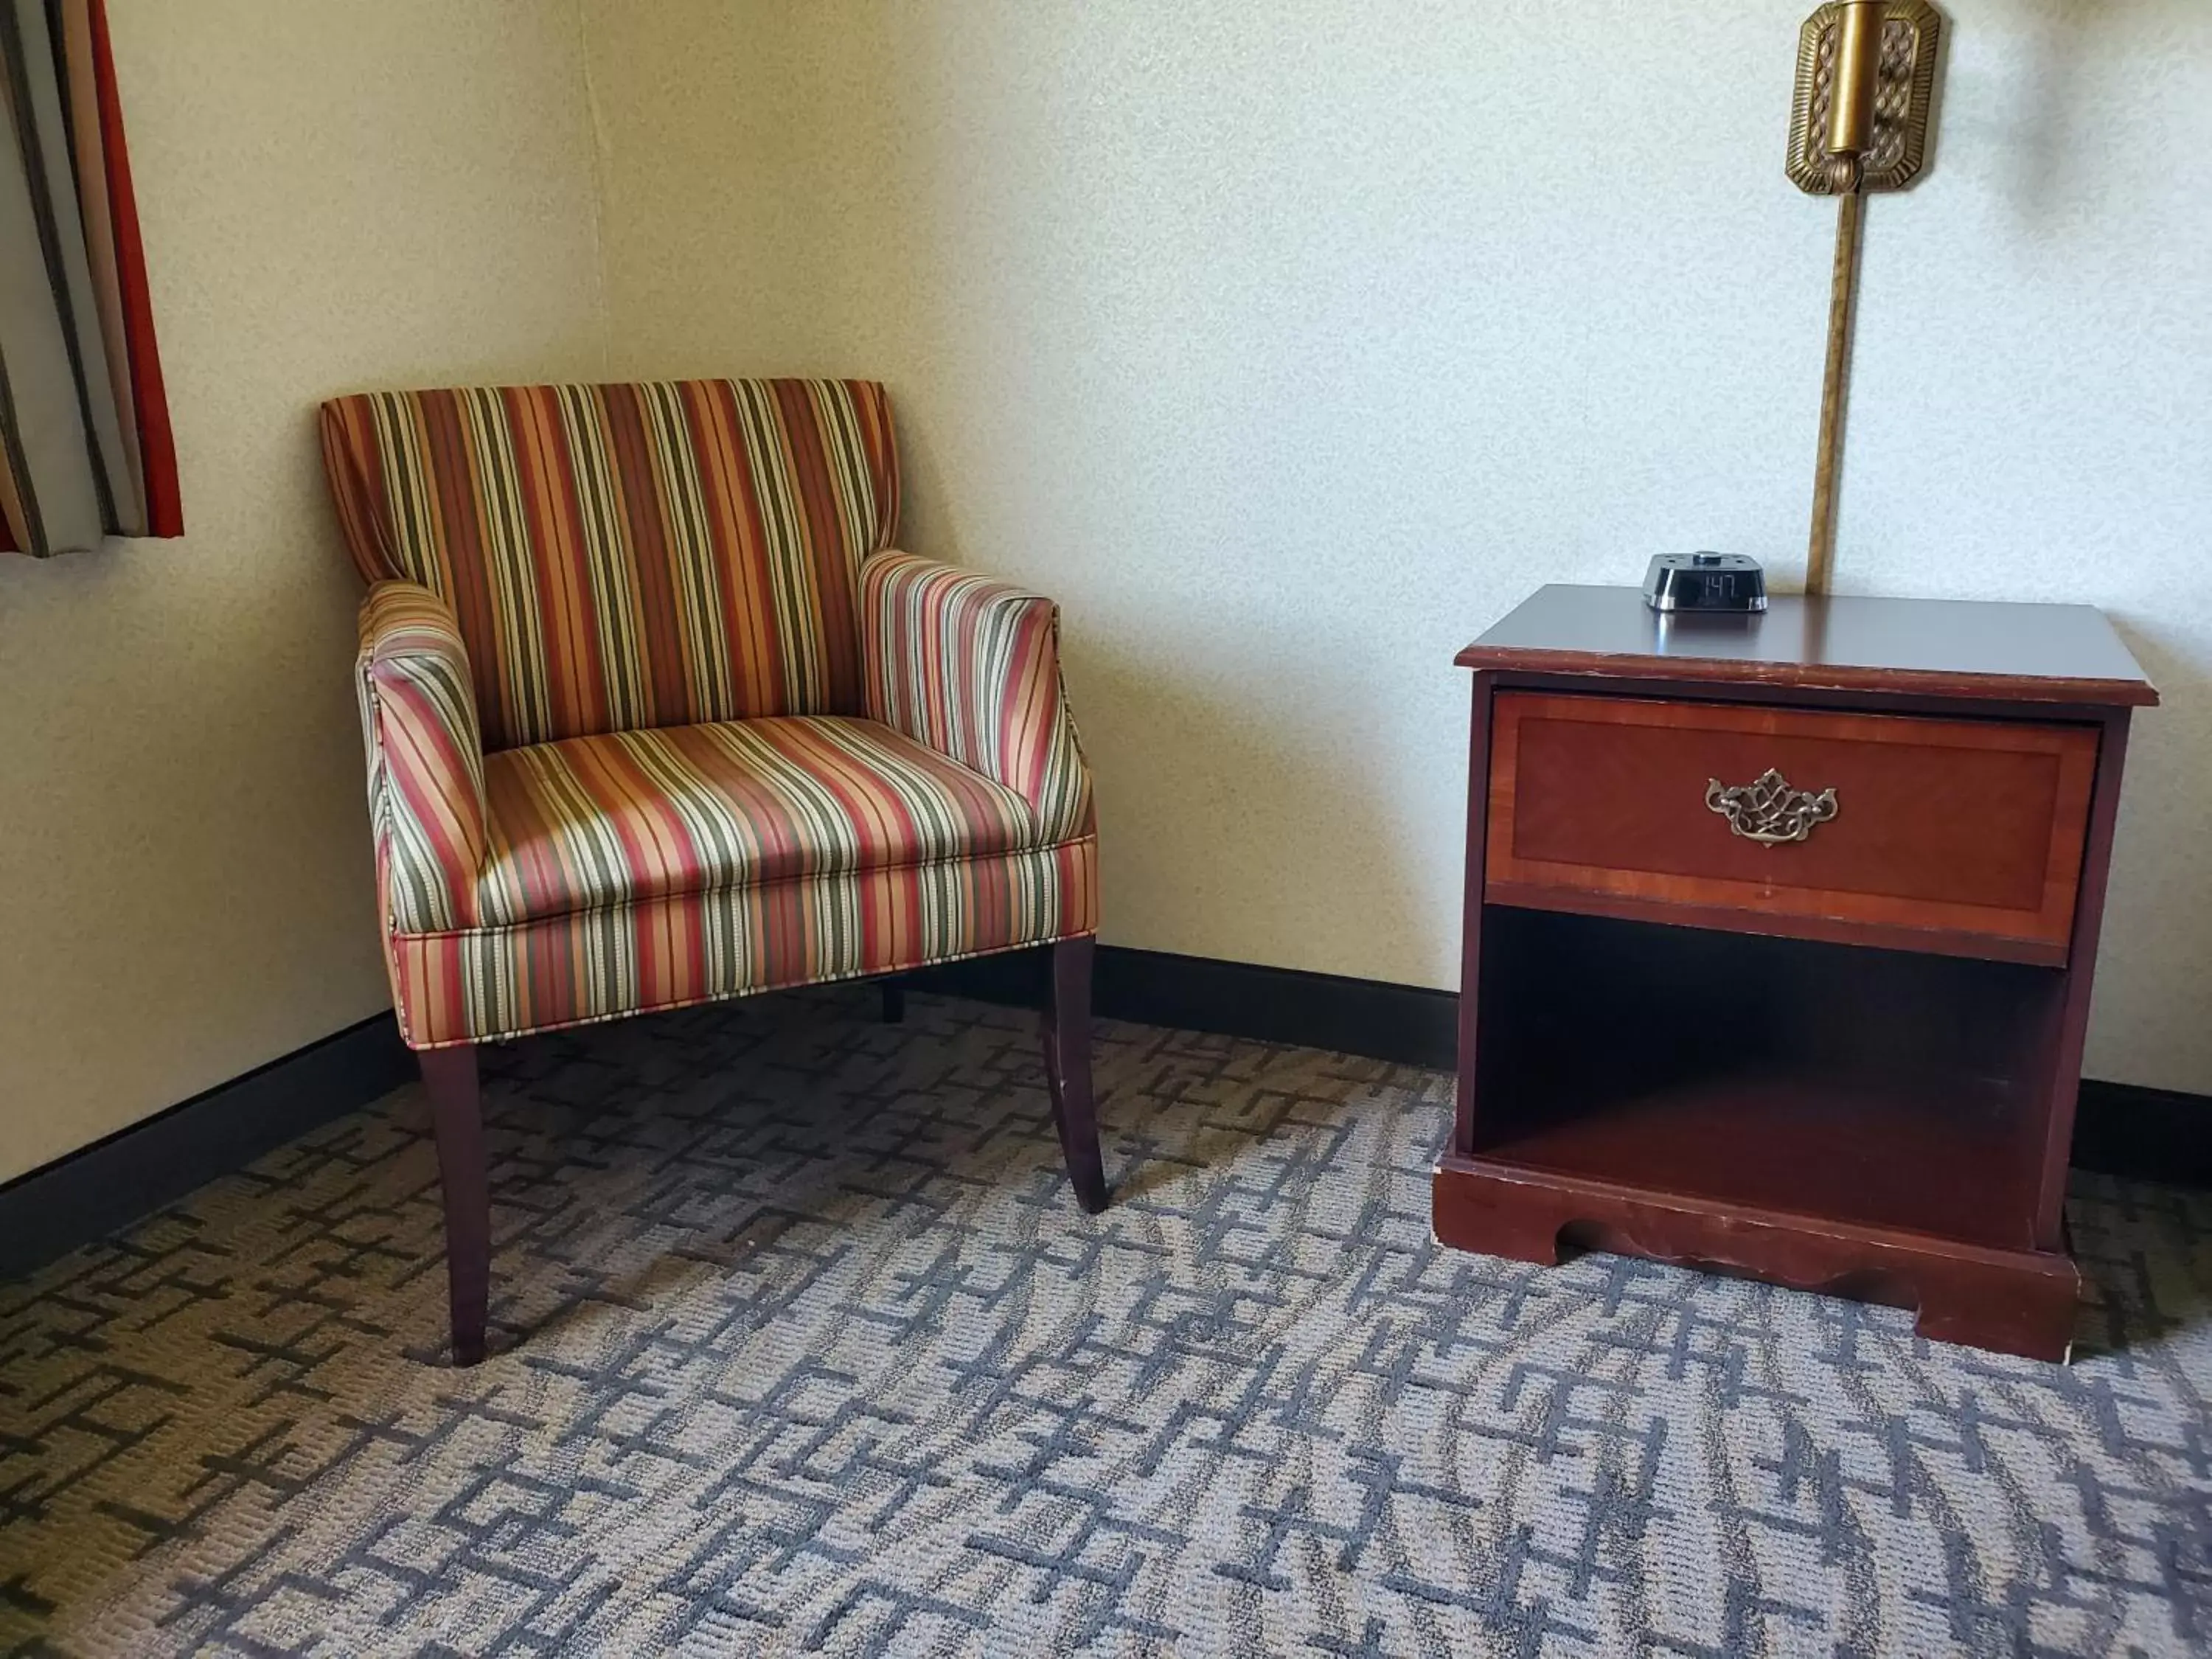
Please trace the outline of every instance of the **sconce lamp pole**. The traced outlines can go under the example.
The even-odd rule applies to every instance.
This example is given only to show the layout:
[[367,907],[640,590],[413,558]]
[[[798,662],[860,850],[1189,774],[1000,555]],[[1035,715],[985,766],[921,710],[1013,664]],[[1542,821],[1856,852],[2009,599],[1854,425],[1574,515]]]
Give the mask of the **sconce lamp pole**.
[[1856,188],[1839,198],[1834,263],[1805,592],[1816,596],[1828,592],[1833,564],[1844,421],[1865,197]]
[[1808,594],[1826,594],[1832,571],[1844,422],[1862,236],[1866,155],[1872,146],[1887,0],[1845,0],[1838,16],[1825,149],[1829,184],[1840,198],[1806,586]]
[[1801,29],[1797,81],[1792,111],[1787,173],[1808,193],[1839,198],[1805,592],[1811,596],[1828,592],[1834,567],[1842,454],[1866,195],[1910,186],[1923,168],[1942,26],[1941,17],[1928,0],[1824,0]]

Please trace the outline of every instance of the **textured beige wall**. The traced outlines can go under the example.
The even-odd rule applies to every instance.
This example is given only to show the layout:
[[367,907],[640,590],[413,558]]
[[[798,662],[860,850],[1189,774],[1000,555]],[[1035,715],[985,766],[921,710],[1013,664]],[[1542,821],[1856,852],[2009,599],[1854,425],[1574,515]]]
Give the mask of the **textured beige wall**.
[[598,371],[602,361],[592,167],[578,10],[571,0],[455,6],[441,0],[109,0],[112,28],[182,471],[187,538],[124,544],[44,564],[0,556],[0,1180],[70,1150],[388,1006],[374,938],[360,746],[348,672],[357,590],[322,496],[310,412],[322,396],[368,384]]
[[[586,0],[605,169],[615,360],[629,370],[808,369],[881,374],[895,389],[911,485],[908,544],[1042,586],[1066,603],[1069,674],[1100,779],[1109,939],[1163,949],[1441,986],[1455,979],[1467,691],[1451,653],[1540,580],[1632,581],[1651,551],[1710,545],[1758,554],[1787,583],[1802,556],[1833,209],[1798,196],[1779,170],[1801,1],[1429,3],[890,0]],[[1873,206],[1840,575],[1847,591],[2094,601],[2116,615],[2168,696],[2138,727],[2090,1061],[2100,1076],[2212,1091],[2212,218],[2183,156],[2212,147],[2212,8],[2197,0],[1951,0],[1955,34],[1934,173],[1913,194]]]
[[[914,545],[1041,585],[1066,601],[1069,671],[1103,785],[1109,939],[1170,950],[1437,985],[1455,975],[1466,693],[1450,653],[1540,580],[1630,580],[1650,550],[1710,544],[1759,553],[1787,580],[1802,539],[1831,219],[1778,177],[1797,0],[1733,6],[1504,0],[1480,7],[919,0],[514,0],[462,7],[427,0],[110,0],[192,534],[40,565],[0,558],[0,1170],[3,1180],[382,1007],[348,678],[355,591],[323,502],[307,416],[320,396],[362,385],[562,374],[816,370],[884,375],[900,400]],[[1873,213],[1841,577],[1850,590],[2090,600],[2117,615],[2169,696],[2139,727],[2090,1062],[2098,1075],[2212,1090],[2212,221],[2172,156],[2212,143],[2212,11],[2195,0],[1960,0],[1936,173]],[[1632,142],[1647,110],[1669,142]]]

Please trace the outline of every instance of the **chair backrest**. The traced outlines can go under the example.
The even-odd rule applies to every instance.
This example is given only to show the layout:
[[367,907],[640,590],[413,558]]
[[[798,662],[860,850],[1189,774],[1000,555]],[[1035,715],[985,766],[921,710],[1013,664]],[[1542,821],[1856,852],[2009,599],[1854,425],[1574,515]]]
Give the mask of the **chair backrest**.
[[899,482],[888,400],[881,386],[860,380],[747,380],[408,391],[345,396],[322,405],[321,428],[328,476],[354,561],[368,580],[401,578],[427,585],[451,605],[468,652],[486,748],[499,749],[611,731],[782,714],[863,713],[857,604],[860,561],[889,544],[896,529]]

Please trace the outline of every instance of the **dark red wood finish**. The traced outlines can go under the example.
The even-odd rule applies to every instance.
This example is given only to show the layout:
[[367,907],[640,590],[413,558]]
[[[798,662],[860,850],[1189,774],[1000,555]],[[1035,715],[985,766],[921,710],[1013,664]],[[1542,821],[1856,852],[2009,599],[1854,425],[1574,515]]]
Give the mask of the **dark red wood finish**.
[[[2081,608],[1828,600],[1825,637],[1793,661],[1781,643],[1805,637],[1808,605],[1778,629],[1723,633],[1732,654],[1680,655],[1681,629],[1661,642],[1634,590],[1548,589],[1461,657],[1476,666],[1460,1074],[1452,1148],[1437,1164],[1434,1220],[1444,1243],[1549,1263],[1563,1248],[1606,1248],[1917,1308],[1922,1334],[2048,1358],[2069,1350],[2078,1279],[2063,1243],[2063,1187],[2130,711],[2156,696],[2095,612]],[[1939,720],[1963,774],[1979,781],[1954,798],[1936,790],[1939,820],[1880,848],[1834,842],[1802,884],[1747,881],[1725,860],[1801,853],[1814,843],[1717,854],[1674,843],[1706,826],[1686,812],[1655,818],[1637,804],[1655,778],[1671,788],[1707,760],[1714,733],[1850,744],[1857,717],[1915,715]],[[1579,777],[1586,792],[1547,800],[1532,814],[1524,743],[1532,712],[1583,714],[1644,697],[1629,717],[1584,723],[1650,741],[1554,756],[1547,796]],[[1935,722],[1905,741],[1802,752],[1849,757],[1856,802],[1886,801],[1891,813],[1924,799],[1937,773],[1914,774]],[[1954,820],[1980,805],[1997,848],[1991,868],[1964,856],[1973,842]],[[1657,866],[1661,884],[1637,892],[1605,891],[1603,872]],[[1920,908],[1898,916],[1858,904],[1869,893]],[[1586,696],[1565,712],[1534,692]]]
[[[1452,1146],[1456,1149],[1473,1146],[1475,1092],[1469,1084],[1480,1031],[1478,990],[1482,983],[1480,964],[1483,943],[1484,891],[1488,812],[1470,808],[1467,827],[1467,850],[1463,890],[1465,896],[1458,1040],[1459,1083],[1455,1094]],[[1488,766],[1495,676],[1480,672],[1474,675],[1469,761],[1470,800],[1486,800]]]
[[1907,1231],[1842,1226],[1814,1218],[1660,1193],[1649,1188],[1533,1174],[1453,1154],[1440,1161],[1436,1183],[1435,1225],[1440,1241],[1510,1258],[1556,1266],[1564,1252],[1599,1249],[1750,1277],[1802,1290],[1917,1310],[1916,1330],[1927,1338],[2041,1358],[2063,1359],[2069,1346],[2079,1295],[2079,1273],[2064,1254],[1998,1251]]
[[1087,1213],[1102,1213],[1109,1201],[1097,1129],[1091,1058],[1090,1018],[1095,939],[1089,936],[1059,942],[1051,947],[1047,1000],[1041,1021],[1048,1091],[1055,1127],[1078,1203]]
[[2037,1238],[2044,1249],[2062,1249],[2063,1244],[2063,1201],[2093,986],[2129,731],[2129,714],[2124,709],[2107,714],[2101,743],[2098,785],[2093,801],[2081,892],[2077,901],[2071,972],[2061,977],[2059,991],[2045,1004],[2045,1017],[2033,1052],[2051,1079],[2053,1109],[2048,1113],[2039,1163],[2041,1183],[2037,1212]]
[[1609,677],[1655,678],[1686,686],[1711,682],[1767,686],[2128,707],[2155,704],[2157,694],[2102,613],[2087,606],[1838,597],[1778,596],[1765,614],[1661,617],[1632,588],[1555,585],[1542,588],[1456,657],[1463,667]]
[[457,1366],[473,1366],[485,1356],[490,1253],[489,1183],[483,1144],[477,1057],[473,1047],[421,1051],[417,1057],[430,1104],[440,1168],[445,1216],[453,1360]]
[[[1753,931],[1792,933],[1796,922],[1869,923],[1929,949],[2063,964],[2070,935],[2100,736],[2095,725],[1972,722],[1745,705],[1512,690],[1498,696],[1493,718],[1486,880],[1492,900],[1541,906],[1559,889],[1564,907],[1596,914],[1664,917],[1669,905],[1737,914]],[[1738,836],[1705,803],[1708,782],[1748,783],[1771,766],[1805,789],[1834,788],[1840,810],[1802,842],[1768,846]],[[1824,928],[1815,937],[1850,937],[1847,930]]]

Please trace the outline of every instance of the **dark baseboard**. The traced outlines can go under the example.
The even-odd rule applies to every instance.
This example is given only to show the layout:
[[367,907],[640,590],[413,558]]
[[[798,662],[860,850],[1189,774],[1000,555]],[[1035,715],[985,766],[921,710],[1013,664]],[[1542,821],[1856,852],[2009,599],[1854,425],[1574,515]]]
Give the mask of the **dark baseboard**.
[[[381,1014],[258,1068],[0,1188],[0,1279],[14,1278],[146,1217],[319,1125],[366,1104],[416,1076],[391,1016]],[[1104,1018],[1311,1047],[1441,1070],[1455,1063],[1457,994],[1446,991],[1102,945],[1095,967],[1094,1007]],[[2079,1169],[2177,1185],[2212,1188],[2212,1097],[2089,1079],[2082,1084],[2072,1162]],[[949,965],[907,977],[914,988],[1031,1008],[1042,1004],[1043,953],[1027,951]]]
[[[1456,993],[1113,945],[1100,945],[1094,967],[1093,1009],[1101,1017],[1265,1041],[1280,1042],[1439,1069],[1450,1069],[1456,1057]],[[1045,956],[1043,951],[1022,951],[950,964],[908,977],[913,988],[1025,1007],[1042,1006]]]
[[2085,1079],[2080,1091],[2071,1160],[2076,1169],[2198,1188],[2212,1188],[2212,1097]]
[[[1101,945],[1097,954],[1093,1006],[1102,1017],[1313,1047],[1437,1069],[1450,1070],[1455,1062],[1457,994],[1452,992]],[[2174,1185],[2212,1188],[2212,1097],[2087,1079],[2081,1085],[2072,1159],[2075,1168]],[[913,978],[915,988],[1024,1006],[1039,1006],[1042,984],[1042,952],[1018,952],[949,965]]]
[[0,1187],[0,1279],[16,1277],[154,1213],[216,1177],[234,1172],[307,1130],[368,1103],[415,1076],[413,1062],[389,1013],[366,1020],[231,1080]]

